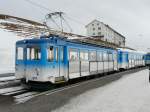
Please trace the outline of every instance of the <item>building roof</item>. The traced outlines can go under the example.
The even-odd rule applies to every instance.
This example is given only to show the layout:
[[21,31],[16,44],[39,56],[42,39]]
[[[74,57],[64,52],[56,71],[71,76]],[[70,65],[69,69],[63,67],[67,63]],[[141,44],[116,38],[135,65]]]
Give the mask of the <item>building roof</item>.
[[86,27],[87,27],[91,24],[96,21],[103,24],[108,28],[110,29],[117,34],[124,38],[126,37],[124,36],[123,35],[119,33],[111,27],[109,25],[105,24],[104,23],[99,21],[99,20],[94,19],[94,20],[90,22],[90,23],[85,26]]
[[94,20],[90,22],[90,23],[85,26],[86,27],[87,27],[91,24],[96,21],[99,22],[101,22],[95,19]]

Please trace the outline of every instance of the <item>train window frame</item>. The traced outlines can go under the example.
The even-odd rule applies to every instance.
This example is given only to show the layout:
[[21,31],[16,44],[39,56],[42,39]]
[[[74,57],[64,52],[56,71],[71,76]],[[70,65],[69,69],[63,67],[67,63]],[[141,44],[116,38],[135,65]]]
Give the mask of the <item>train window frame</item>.
[[113,55],[110,51],[110,53],[108,53],[108,61],[113,61]]
[[46,50],[47,52],[47,61],[49,62],[53,62],[55,58],[55,51],[54,53],[55,49],[54,46],[48,46]]
[[40,46],[27,46],[27,60],[29,60],[36,61],[41,60],[41,50]]
[[60,61],[63,62],[64,60],[64,47],[62,45],[60,48]]
[[113,55],[113,61],[117,61],[118,56],[116,52],[114,52]]
[[[74,48],[70,48],[69,51],[69,61],[78,61],[79,60],[79,56],[78,49]],[[72,53],[73,53],[73,54],[72,55]]]
[[57,63],[59,59],[58,55],[59,57],[58,52],[58,47],[55,47],[55,60]]
[[[96,61],[97,60],[97,51],[96,50],[89,50],[89,59],[90,61]],[[92,53],[94,53],[94,55]],[[95,55],[95,57],[94,56]],[[92,56],[93,55],[93,56]],[[94,58],[93,57],[94,57]]]
[[[24,60],[24,48],[20,46],[16,48],[16,54],[17,52],[16,59],[20,61]],[[20,52],[21,50],[21,54]],[[20,50],[19,51],[19,49],[20,49]],[[19,55],[20,54],[22,55]]]
[[[89,55],[88,50],[80,50],[80,60],[83,61],[88,61],[89,59]],[[81,55],[82,54],[84,55]],[[83,57],[82,58],[82,56],[83,56]]]
[[107,52],[103,52],[103,61],[108,61],[108,53]]
[[103,61],[103,52],[101,51],[97,51],[97,61]]

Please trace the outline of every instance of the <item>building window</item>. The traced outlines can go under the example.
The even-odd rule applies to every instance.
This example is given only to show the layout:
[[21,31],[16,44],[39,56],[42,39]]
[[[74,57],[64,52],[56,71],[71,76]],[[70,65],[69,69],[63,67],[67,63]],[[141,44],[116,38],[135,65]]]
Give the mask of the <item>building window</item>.
[[101,32],[98,32],[99,37],[101,34]]
[[95,35],[95,33],[92,34]]
[[121,45],[121,42],[119,40],[119,45]]
[[95,31],[95,28],[93,28],[93,31]]
[[98,30],[101,30],[101,27],[98,27]]
[[94,24],[91,25],[94,26]]
[[99,23],[96,24],[99,26]]

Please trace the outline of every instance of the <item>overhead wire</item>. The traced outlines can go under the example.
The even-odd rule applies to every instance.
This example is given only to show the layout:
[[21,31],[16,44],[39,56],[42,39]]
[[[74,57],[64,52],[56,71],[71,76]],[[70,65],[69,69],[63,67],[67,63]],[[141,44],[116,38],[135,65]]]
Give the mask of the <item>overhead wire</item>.
[[[34,2],[30,0],[23,0],[33,5],[42,9],[47,10],[45,11],[56,12],[54,11],[53,11],[46,7],[38,3]],[[85,26],[83,23],[75,19],[75,17],[73,18],[67,15],[64,16],[66,17],[72,21],[73,21],[81,25]],[[65,20],[65,22],[66,22],[66,21]]]
[[38,3],[34,2],[30,0],[23,0],[35,6],[45,10],[48,11],[53,12],[55,12],[46,7]]

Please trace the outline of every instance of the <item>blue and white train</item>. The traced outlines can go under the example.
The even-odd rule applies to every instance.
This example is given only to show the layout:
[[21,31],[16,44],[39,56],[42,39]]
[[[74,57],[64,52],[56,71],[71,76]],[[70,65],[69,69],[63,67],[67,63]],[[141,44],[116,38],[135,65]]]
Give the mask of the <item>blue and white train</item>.
[[29,39],[23,40],[16,42],[16,68],[15,75],[17,79],[25,79],[27,83],[28,81],[34,82],[43,82],[60,83],[68,81],[68,80],[80,77],[83,77],[96,74],[104,73],[114,71],[118,71],[121,69],[127,69],[140,66],[144,66],[145,65],[144,58],[143,59],[144,54],[140,52],[130,50],[109,48],[97,45],[87,43],[83,43],[76,41],[69,40],[64,38],[60,38],[59,36],[52,35],[47,38],[42,37],[38,39]]
[[145,63],[147,66],[150,66],[150,53],[148,52],[144,57]]

